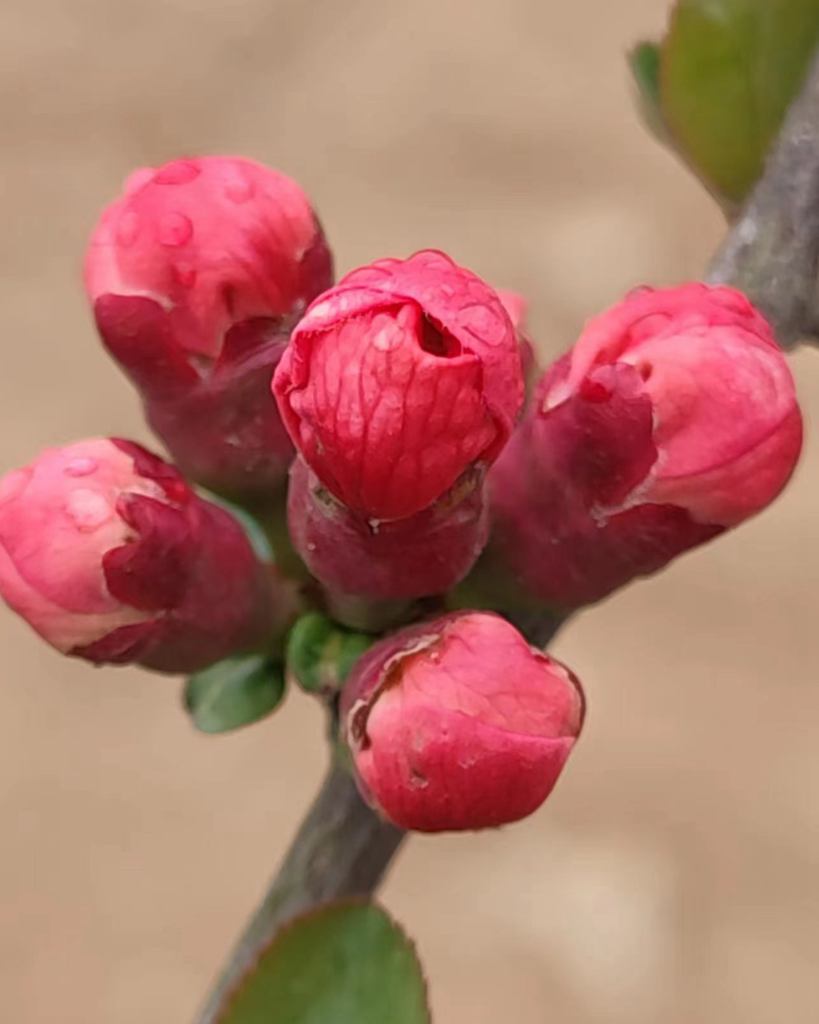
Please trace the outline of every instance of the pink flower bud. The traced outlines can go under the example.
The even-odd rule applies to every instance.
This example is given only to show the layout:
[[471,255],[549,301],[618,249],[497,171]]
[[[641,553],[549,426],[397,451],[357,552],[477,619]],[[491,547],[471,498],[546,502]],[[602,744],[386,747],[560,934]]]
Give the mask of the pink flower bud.
[[482,471],[472,469],[447,494],[431,506],[404,519],[381,521],[369,519],[339,503],[326,490],[300,457],[291,466],[288,500],[288,520],[292,542],[314,576],[339,595],[376,600],[410,600],[447,591],[467,574],[485,546],[488,530]]
[[307,197],[289,177],[242,158],[207,157],[170,162],[156,170],[139,170],[127,181],[124,194],[104,211],[89,243],[85,266],[85,284],[103,342],[142,393],[150,423],[187,475],[217,490],[241,494],[263,493],[283,478],[293,449],[269,395],[269,379],[287,343],[290,330],[309,302],[332,282],[332,258]]
[[531,382],[537,369],[537,362],[534,345],[529,334],[527,323],[528,303],[522,295],[513,291],[498,289],[497,293],[516,331],[520,350],[523,377],[528,386]]
[[257,560],[241,527],[222,509],[197,497],[176,470],[134,443],[119,440],[93,439],[46,451],[33,463],[0,479],[0,595],[55,649],[96,662],[136,662],[161,671],[192,672],[234,652],[264,642],[273,625],[272,587],[268,572]]
[[393,520],[413,515],[442,497],[472,465],[493,463],[508,438],[522,401],[521,363],[514,329],[497,295],[481,280],[437,251],[422,251],[405,260],[385,259],[354,271],[314,302],[295,330],[290,345],[275,374],[274,389],[286,427],[307,464],[337,500],[368,517]]
[[424,831],[465,830],[496,826],[524,818],[538,808],[552,790],[580,732],[584,715],[584,701],[578,681],[565,667],[529,645],[511,624],[491,613],[465,612],[409,627],[372,647],[357,663],[342,694],[341,721],[363,795],[391,821],[404,828]]
[[496,548],[530,594],[556,606],[571,607],[595,601],[634,577],[655,571],[675,556],[754,515],[774,499],[791,476],[801,448],[802,424],[791,373],[766,321],[739,291],[692,284],[665,290],[640,289],[590,323],[573,349],[546,372],[537,389],[532,409],[492,474],[491,482]]

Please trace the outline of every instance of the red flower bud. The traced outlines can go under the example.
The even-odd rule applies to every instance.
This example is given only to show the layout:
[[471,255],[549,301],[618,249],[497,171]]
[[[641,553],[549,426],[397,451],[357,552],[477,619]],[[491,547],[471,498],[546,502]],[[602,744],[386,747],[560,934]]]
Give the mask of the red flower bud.
[[590,323],[572,350],[549,369],[537,388],[532,409],[493,472],[491,483],[496,548],[530,594],[557,606],[571,607],[595,601],[634,577],[655,571],[675,556],[754,515],[774,499],[791,476],[801,448],[802,422],[790,371],[766,321],[739,291],[692,284],[667,290],[640,289]]
[[415,514],[443,496],[472,465],[492,463],[509,437],[522,401],[521,365],[515,332],[497,295],[481,280],[439,252],[423,251],[405,260],[385,259],[354,271],[314,302],[295,330],[290,345],[275,374],[274,389],[286,427],[305,460],[329,491],[346,506],[371,518],[396,519]]
[[511,624],[491,613],[465,612],[414,625],[378,643],[358,661],[342,694],[341,721],[363,795],[391,821],[404,828],[424,831],[465,830],[496,826],[523,818],[537,809],[553,789],[583,724],[584,704],[579,682],[565,667],[529,645]]
[[156,170],[139,170],[127,181],[124,194],[104,211],[91,238],[85,265],[86,286],[104,344],[141,391],[149,421],[187,475],[215,489],[240,494],[263,493],[282,478],[292,457],[292,447],[269,395],[269,380],[287,342],[292,326],[312,299],[332,282],[331,256],[307,197],[291,179],[252,161],[238,158],[211,157],[174,161]]
[[288,520],[292,541],[313,575],[339,595],[376,600],[406,600],[442,593],[450,589],[467,574],[485,546],[488,531],[482,471],[471,470],[441,499],[428,508],[400,520],[374,521],[334,500],[300,457],[291,466],[288,500]]
[[272,591],[269,573],[257,560],[241,527],[222,509],[197,497],[176,470],[134,443],[97,438],[46,451],[32,464],[0,479],[0,595],[55,649],[96,662],[137,662],[162,672],[195,671],[239,650],[264,642],[272,627]]
[[528,386],[533,380],[537,366],[537,360],[534,346],[527,325],[528,303],[522,295],[513,291],[498,289],[497,293],[516,331],[520,350],[522,370],[524,380]]

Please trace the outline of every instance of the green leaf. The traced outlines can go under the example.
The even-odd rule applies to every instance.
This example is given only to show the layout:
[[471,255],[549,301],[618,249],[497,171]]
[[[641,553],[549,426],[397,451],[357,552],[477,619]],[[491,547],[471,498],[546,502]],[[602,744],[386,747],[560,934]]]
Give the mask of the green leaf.
[[652,132],[663,141],[667,140],[668,133],[662,116],[660,90],[660,45],[647,41],[639,44],[629,53],[628,60],[638,91],[641,110],[645,121]]
[[242,526],[256,555],[261,561],[270,563],[275,561],[273,549],[267,534],[257,519],[248,511],[235,503],[220,495],[200,487],[198,489],[202,497],[226,511]]
[[371,904],[332,904],[300,918],[282,930],[248,975],[219,1020],[219,1024],[430,1024],[424,979],[412,944],[381,908]]
[[373,637],[347,630],[325,616],[314,612],[302,616],[294,625],[288,637],[286,655],[288,668],[302,689],[312,694],[329,695],[341,688],[354,663],[374,641]]
[[811,55],[819,42],[819,3],[815,0],[678,0],[661,54],[660,88],[663,117],[678,147],[714,192],[735,204],[742,200],[761,174],[767,152],[776,137],[786,111],[804,79]]
[[224,660],[190,677],[185,685],[184,702],[196,728],[207,733],[221,733],[255,722],[269,715],[281,702],[286,687],[282,667],[259,655],[243,655]]

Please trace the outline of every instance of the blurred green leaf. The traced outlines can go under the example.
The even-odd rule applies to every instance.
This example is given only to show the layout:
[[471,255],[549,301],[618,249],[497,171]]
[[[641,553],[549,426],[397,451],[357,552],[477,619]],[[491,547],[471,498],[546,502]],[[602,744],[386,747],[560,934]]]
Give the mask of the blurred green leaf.
[[219,733],[232,730],[262,719],[276,709],[284,696],[285,682],[282,667],[259,655],[243,655],[224,660],[190,677],[185,685],[184,702],[196,728],[207,733]]
[[341,688],[354,663],[374,641],[374,637],[347,630],[320,613],[312,612],[301,617],[294,625],[288,637],[286,655],[287,665],[301,688],[312,694],[328,695]]
[[235,518],[243,528],[256,555],[263,562],[275,562],[274,553],[269,538],[257,518],[245,509],[220,495],[200,487],[198,489],[205,499],[219,506]]
[[661,61],[660,48],[658,44],[646,41],[637,45],[628,55],[629,64],[638,90],[640,104],[644,119],[652,132],[663,141],[667,141],[668,133],[663,120],[660,91],[660,65]]
[[334,904],[300,918],[282,930],[241,985],[220,1019],[218,1024],[430,1024],[423,975],[412,944],[382,909],[372,904]]
[[667,36],[661,47],[660,87],[662,116],[678,147],[714,192],[735,204],[742,200],[761,174],[767,152],[779,131],[785,111],[798,91],[819,38],[819,2],[815,0],[678,0]]

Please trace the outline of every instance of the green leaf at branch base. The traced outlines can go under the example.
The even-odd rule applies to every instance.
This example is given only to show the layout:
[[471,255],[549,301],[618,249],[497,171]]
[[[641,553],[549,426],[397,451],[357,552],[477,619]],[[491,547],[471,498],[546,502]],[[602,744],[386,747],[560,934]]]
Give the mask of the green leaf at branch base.
[[278,707],[284,695],[285,683],[282,667],[263,656],[254,654],[233,657],[220,662],[190,677],[185,685],[184,702],[195,726],[201,731],[208,733],[222,733],[253,723],[267,716]]
[[716,194],[733,205],[742,201],[761,174],[767,153],[781,126],[785,112],[798,91],[819,40],[819,2],[815,0],[678,0],[660,56],[659,88],[662,117],[680,151]]
[[661,108],[660,75],[661,58],[659,44],[647,41],[638,44],[628,55],[629,64],[637,87],[638,97],[644,120],[651,131],[660,141],[668,142],[668,135]]
[[218,1020],[218,1024],[430,1024],[423,974],[412,944],[382,909],[372,904],[330,904],[295,920],[281,931],[237,990]]

